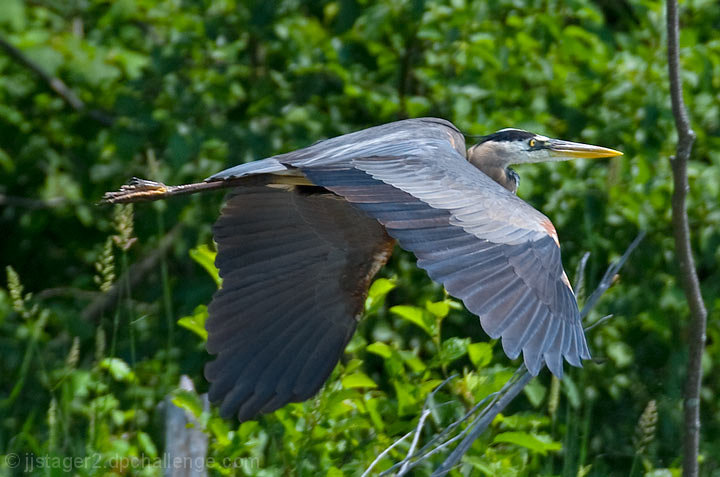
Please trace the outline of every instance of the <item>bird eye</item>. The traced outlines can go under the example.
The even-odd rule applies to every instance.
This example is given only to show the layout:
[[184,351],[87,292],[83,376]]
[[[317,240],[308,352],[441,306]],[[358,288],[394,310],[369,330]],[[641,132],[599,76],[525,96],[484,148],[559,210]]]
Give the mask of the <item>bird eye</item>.
[[536,143],[536,140],[534,139],[530,139],[529,141],[529,145],[531,148],[535,147]]

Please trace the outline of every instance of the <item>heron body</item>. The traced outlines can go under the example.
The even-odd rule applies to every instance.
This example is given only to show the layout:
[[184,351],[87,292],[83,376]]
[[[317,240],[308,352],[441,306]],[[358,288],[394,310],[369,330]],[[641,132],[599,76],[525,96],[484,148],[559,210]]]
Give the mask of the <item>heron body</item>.
[[[620,155],[614,150],[557,140],[515,129],[507,129],[488,136],[467,151],[463,134],[452,123],[432,117],[394,122],[326,140],[303,149],[227,169],[210,177],[197,190],[232,184],[232,190],[213,231],[218,250],[216,263],[224,282],[209,306],[207,350],[217,358],[206,366],[210,400],[219,403],[221,414],[243,420],[313,396],[327,379],[356,328],[372,278],[387,261],[396,243],[415,254],[419,266],[478,317],[483,329],[491,338],[501,338],[503,349],[511,359],[522,355],[528,370],[535,376],[545,364],[557,377],[562,377],[564,360],[577,367],[590,357],[575,297],[562,265],[558,237],[550,220],[515,195],[519,178],[508,166],[516,163]],[[146,181],[105,197],[110,202],[133,201],[133,197],[160,198],[172,194],[172,188]]]

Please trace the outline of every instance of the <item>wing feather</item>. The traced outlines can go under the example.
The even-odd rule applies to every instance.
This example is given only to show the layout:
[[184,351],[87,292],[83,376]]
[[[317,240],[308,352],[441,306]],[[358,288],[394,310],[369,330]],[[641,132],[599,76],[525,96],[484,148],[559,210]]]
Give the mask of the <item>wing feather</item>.
[[240,187],[231,194],[214,229],[218,250],[216,262],[223,280],[223,286],[216,294],[209,308],[207,349],[218,357],[206,365],[205,374],[210,384],[209,396],[212,402],[220,402],[221,415],[228,416],[234,414],[241,420],[249,419],[259,412],[269,412],[291,401],[300,401],[317,392],[332,370],[356,327],[356,317],[362,309],[370,279],[388,257],[392,247],[392,241],[380,224],[335,195],[328,193],[310,194],[267,187]]
[[[425,269],[433,279],[443,284],[450,294],[462,300],[470,311],[478,315],[484,330],[492,337],[501,337],[508,356],[517,357],[521,349],[529,370],[536,375],[545,363],[555,375],[562,376],[562,358],[575,365],[590,357],[585,341],[576,301],[572,290],[566,282],[557,244],[544,225],[547,218],[469,165],[469,170],[446,146],[443,157],[411,156],[400,158],[359,158],[348,161],[347,168],[322,169],[316,166],[301,170],[311,181],[344,197],[358,208],[381,222],[402,247],[413,252],[418,257],[418,266]],[[434,169],[425,165],[431,159],[439,164]],[[579,337],[583,339],[576,347],[572,342]]]

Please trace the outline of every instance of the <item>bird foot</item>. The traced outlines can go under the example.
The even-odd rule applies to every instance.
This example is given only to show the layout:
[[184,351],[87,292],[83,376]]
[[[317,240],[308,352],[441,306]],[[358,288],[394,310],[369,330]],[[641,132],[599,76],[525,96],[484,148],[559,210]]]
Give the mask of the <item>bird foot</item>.
[[157,200],[165,197],[168,193],[168,186],[160,182],[152,181],[133,177],[127,184],[122,186],[118,191],[110,192],[105,193],[101,201],[103,203],[108,203],[112,204],[119,203],[128,203],[132,202]]

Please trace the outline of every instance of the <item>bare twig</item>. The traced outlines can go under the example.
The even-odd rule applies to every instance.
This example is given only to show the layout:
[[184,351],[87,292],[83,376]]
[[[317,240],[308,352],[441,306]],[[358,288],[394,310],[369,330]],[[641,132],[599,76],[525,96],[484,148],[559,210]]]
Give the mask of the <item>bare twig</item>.
[[678,136],[676,155],[671,161],[673,172],[674,189],[672,199],[672,218],[675,246],[679,270],[679,278],[682,284],[690,310],[690,321],[688,327],[688,347],[689,357],[684,397],[684,426],[683,475],[687,477],[696,477],[699,471],[698,459],[700,428],[700,391],[702,380],[701,360],[706,340],[707,311],[703,301],[692,254],[686,202],[686,197],[689,186],[687,174],[687,165],[696,135],[691,128],[682,94],[679,59],[679,28],[677,0],[667,0],[667,13],[668,63],[672,109]]
[[[428,409],[423,410],[421,415],[410,447],[407,454],[408,459],[413,455],[417,446],[418,440],[426,419],[432,412]],[[405,475],[409,468],[410,461],[406,459],[405,462],[398,473],[398,477],[399,476]]]
[[515,377],[507,382],[503,390],[499,394],[499,398],[493,401],[487,411],[479,416],[470,426],[471,430],[463,440],[453,451],[443,463],[432,474],[433,477],[438,477],[446,475],[453,467],[459,463],[463,455],[469,450],[473,443],[487,428],[495,418],[522,390],[534,377],[526,370],[524,365],[521,365],[516,372]]
[[584,330],[586,333],[589,331],[606,322],[615,316],[613,314],[609,314],[599,319],[594,323],[584,328]]
[[611,287],[615,280],[616,275],[623,266],[631,254],[644,238],[646,234],[646,231],[641,231],[633,241],[618,261],[609,266],[597,287],[586,301],[580,314],[582,319],[584,319],[596,304],[600,297]]
[[391,467],[380,475],[384,475],[399,466],[404,466],[397,475],[404,475],[406,468],[405,464],[408,463],[413,456],[416,448],[420,433],[424,425],[426,419],[432,412],[429,407],[437,392],[453,379],[457,377],[456,373],[447,378],[432,391],[426,398],[418,424],[415,430],[409,432],[396,441],[382,452],[371,464],[361,476],[366,477],[374,467],[388,452],[415,432],[415,436],[405,459]]
[[437,392],[445,386],[449,382],[457,376],[457,374],[453,374],[447,378],[430,393],[426,398],[420,418],[417,427],[416,425],[415,435],[405,458],[403,462],[404,462],[397,475],[400,476],[405,475],[409,468],[410,460],[413,456],[415,452],[421,431],[427,418],[431,413],[430,407]]
[[34,295],[37,300],[45,300],[60,297],[69,297],[82,300],[90,300],[95,299],[103,295],[103,292],[86,290],[72,287],[57,287],[41,290]]
[[403,436],[381,452],[378,456],[370,465],[362,475],[361,477],[367,477],[378,462],[390,452],[394,448],[402,442],[411,435],[412,435],[414,431],[410,431]]
[[6,54],[20,64],[34,73],[42,80],[69,105],[77,111],[86,114],[103,125],[108,126],[112,125],[114,121],[112,117],[106,113],[101,111],[88,109],[86,104],[60,79],[49,74],[45,71],[37,64],[32,61],[20,50],[0,36],[0,49],[4,50]]
[[[381,474],[380,477],[388,476],[397,468],[403,466],[407,462],[412,460],[416,461],[412,465],[408,467],[410,469],[431,456],[443,450],[462,438],[465,434],[469,427],[459,433],[453,437],[442,442],[447,437],[460,425],[465,422],[490,401],[494,401],[503,389],[490,394],[476,404],[462,417],[453,422],[441,432],[437,434],[419,450],[414,454],[395,464]],[[437,442],[441,442],[435,447],[433,447]]]
[[65,197],[58,197],[42,200],[44,199],[39,199],[15,196],[11,196],[0,194],[0,206],[5,206],[29,209],[37,209],[54,208],[62,206],[69,202]]
[[580,300],[585,298],[585,270],[590,256],[590,252],[585,252],[581,258],[580,262],[578,264],[575,275],[575,284],[574,288],[577,299]]

